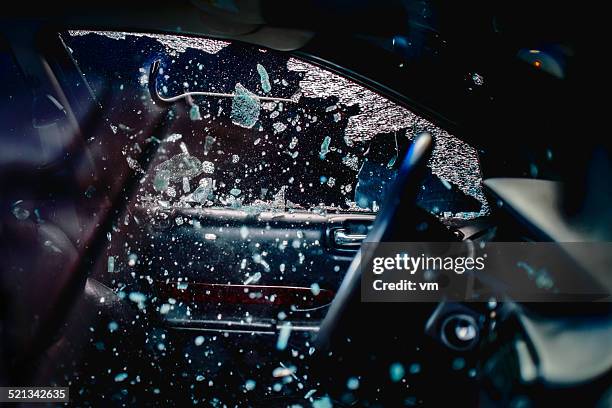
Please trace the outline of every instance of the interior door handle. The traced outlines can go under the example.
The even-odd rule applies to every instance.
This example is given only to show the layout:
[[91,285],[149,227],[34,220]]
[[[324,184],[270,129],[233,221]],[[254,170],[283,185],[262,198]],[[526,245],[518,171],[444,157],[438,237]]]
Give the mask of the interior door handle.
[[340,228],[333,231],[333,241],[336,247],[341,248],[349,248],[351,249],[358,248],[366,237],[368,235],[362,234],[352,234],[348,233],[344,228]]

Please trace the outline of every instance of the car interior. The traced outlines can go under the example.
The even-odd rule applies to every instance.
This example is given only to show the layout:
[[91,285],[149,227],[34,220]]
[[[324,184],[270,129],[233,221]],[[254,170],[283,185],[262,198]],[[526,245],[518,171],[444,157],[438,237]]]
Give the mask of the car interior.
[[[120,3],[20,5],[0,19],[0,181],[2,210],[0,224],[0,385],[70,386],[70,406],[353,407],[443,406],[524,407],[559,405],[606,407],[612,405],[612,318],[610,300],[612,257],[560,251],[558,257],[574,264],[571,280],[597,285],[600,296],[562,301],[530,302],[485,274],[476,277],[474,301],[362,302],[363,243],[423,242],[480,245],[514,242],[609,244],[612,229],[611,142],[595,138],[585,84],[589,63],[571,7],[547,1],[455,4],[435,1],[193,1]],[[555,292],[555,273],[519,263],[506,266],[509,273],[542,296]]]

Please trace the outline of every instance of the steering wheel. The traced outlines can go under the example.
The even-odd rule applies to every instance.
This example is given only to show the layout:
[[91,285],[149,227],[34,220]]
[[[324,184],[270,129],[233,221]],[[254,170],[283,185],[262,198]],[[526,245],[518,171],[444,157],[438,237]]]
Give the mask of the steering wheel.
[[[356,392],[367,398],[375,396],[377,402],[387,406],[395,406],[405,396],[406,390],[400,379],[409,371],[418,371],[420,367],[402,359],[417,353],[427,320],[438,305],[437,303],[361,303],[361,272],[360,263],[368,261],[362,257],[368,256],[364,251],[354,258],[320,328],[316,341],[317,346],[312,363],[317,380],[325,384],[326,391],[330,389],[338,391],[340,395],[346,394],[346,378],[363,378],[363,384]],[[385,203],[365,241],[374,245],[385,242],[440,242],[458,241],[457,237],[437,220],[434,216],[416,206],[417,194],[424,178],[427,163],[434,149],[434,140],[430,133],[424,132],[416,136],[403,162]],[[398,380],[396,384],[385,384],[385,395],[381,396],[378,379],[389,381],[390,369],[393,382]],[[407,332],[415,335],[406,336]]]
[[[433,137],[426,131],[416,136],[403,162],[385,203],[382,207],[372,228],[364,242],[370,243],[397,242],[433,239],[440,240],[440,234],[450,240],[457,239],[436,222],[432,223],[432,219],[417,207],[415,203],[418,191],[424,176],[426,165],[433,151],[434,145]],[[351,321],[352,315],[360,303],[361,270],[360,265],[363,260],[360,251],[353,260],[322,324],[317,337],[318,348],[325,349],[333,346],[335,340]],[[415,227],[424,222],[428,225],[426,229]]]

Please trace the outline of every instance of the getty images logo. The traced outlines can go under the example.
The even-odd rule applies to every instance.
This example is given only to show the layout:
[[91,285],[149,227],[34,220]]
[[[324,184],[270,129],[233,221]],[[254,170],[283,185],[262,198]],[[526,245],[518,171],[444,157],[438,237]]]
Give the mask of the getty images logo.
[[429,270],[438,271],[452,271],[457,274],[462,274],[467,271],[482,271],[485,267],[485,256],[473,257],[458,256],[454,257],[448,256],[444,257],[438,256],[426,256],[422,254],[416,257],[404,253],[389,257],[374,257],[372,263],[372,272],[377,275],[383,274],[386,271],[390,271],[394,270],[407,272],[413,275],[418,271],[425,271]]

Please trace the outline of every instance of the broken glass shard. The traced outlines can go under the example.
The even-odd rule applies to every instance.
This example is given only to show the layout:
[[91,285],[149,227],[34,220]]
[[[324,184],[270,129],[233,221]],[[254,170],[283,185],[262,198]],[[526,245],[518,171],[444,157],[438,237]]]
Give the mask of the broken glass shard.
[[472,76],[472,81],[473,81],[475,85],[482,86],[484,83],[484,77],[481,75],[477,73],[473,73]]
[[261,84],[262,88],[265,93],[269,93],[271,89],[270,80],[269,81],[269,76],[265,68],[261,64],[257,64],[257,70],[260,76]]
[[204,150],[204,154],[207,155],[209,152],[216,139],[213,137],[209,135],[205,138]]
[[273,126],[275,133],[280,133],[284,131],[287,127],[288,126],[283,123],[279,122],[277,122],[273,124]]
[[132,302],[137,303],[144,303],[146,300],[147,299],[145,295],[139,292],[131,292],[128,297]]
[[186,177],[190,179],[202,173],[202,164],[199,159],[186,153],[181,153],[160,164],[156,168],[157,174],[156,176],[163,172],[164,177],[167,177],[168,181],[182,181],[183,177]]
[[294,366],[286,367],[281,363],[281,366],[274,369],[272,373],[272,376],[276,378],[280,378],[293,376],[295,373],[296,369]]
[[392,382],[398,382],[403,378],[405,374],[405,370],[403,365],[401,363],[397,362],[395,363],[394,363],[390,366],[389,371],[390,377]]
[[168,137],[164,139],[164,142],[170,143],[175,142],[181,139],[182,139],[182,135],[177,133],[175,133],[168,136]]
[[128,374],[126,373],[119,373],[114,377],[114,381],[117,382],[121,382],[128,378]]
[[255,284],[260,280],[262,276],[260,272],[256,272],[256,273],[250,276],[244,281],[244,285]]
[[109,256],[108,258],[107,265],[107,272],[110,273],[114,273],[115,271],[115,260],[113,256]]
[[284,350],[287,346],[288,342],[291,332],[291,324],[289,323],[284,323],[280,328],[279,334],[277,340],[276,348],[279,350]]
[[274,195],[272,205],[277,208],[284,208],[286,204],[285,194],[287,187],[288,186],[282,186],[280,190]]
[[319,156],[321,160],[324,160],[326,156],[329,151],[329,147],[331,140],[332,139],[328,136],[326,136],[323,141],[320,148]]
[[289,145],[290,150],[291,149],[293,149],[297,146],[298,142],[298,138],[297,137],[293,137]]
[[256,386],[256,382],[253,380],[250,379],[246,381],[245,385],[245,389],[248,391],[252,391]]
[[359,160],[357,156],[352,154],[348,154],[342,159],[342,163],[348,167],[352,170],[357,171],[359,170]]
[[239,83],[236,83],[232,105],[231,118],[233,123],[244,128],[252,128],[258,120],[261,108],[260,100],[252,93]]
[[347,380],[347,388],[350,390],[355,390],[359,388],[359,379],[356,377],[352,377]]
[[168,187],[166,190],[166,194],[171,197],[176,197],[176,189],[173,187]]
[[243,225],[240,229],[240,235],[243,240],[246,239],[249,235],[249,231],[248,227]]
[[212,190],[213,192],[212,183],[212,178],[207,180],[211,180],[210,183],[206,183],[206,185],[201,185],[195,189],[191,195],[191,200],[189,201],[194,201],[200,203],[204,203],[212,197]]
[[451,190],[452,190],[452,185],[446,180],[442,178],[440,178],[441,183],[443,184],[446,189]]
[[170,174],[168,171],[158,171],[155,176],[154,180],[153,181],[153,185],[154,189],[161,192],[166,190],[169,186],[169,182]]
[[209,161],[204,161],[202,164],[202,168],[204,173],[208,173],[209,174],[214,173],[214,169],[215,169],[214,163],[213,163]]
[[182,152],[188,154],[188,149],[187,145],[183,142],[182,141],[179,145]]
[[189,114],[191,120],[194,121],[198,121],[202,120],[201,114],[200,113],[199,106],[194,104],[190,109]]

